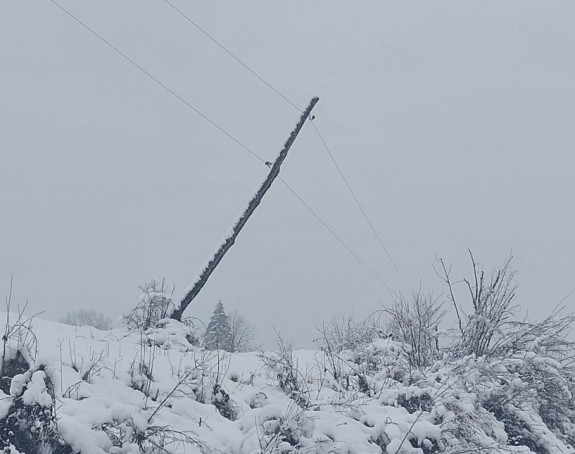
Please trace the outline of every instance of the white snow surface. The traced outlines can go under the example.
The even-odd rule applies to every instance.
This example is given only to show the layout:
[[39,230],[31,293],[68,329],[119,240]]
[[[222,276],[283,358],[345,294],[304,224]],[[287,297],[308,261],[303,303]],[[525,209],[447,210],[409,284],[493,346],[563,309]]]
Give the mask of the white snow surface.
[[[477,394],[466,391],[473,383],[472,363],[464,384],[457,380],[448,368],[431,371],[426,379],[408,387],[391,378],[401,365],[401,355],[405,347],[389,339],[380,339],[365,347],[365,354],[378,362],[367,383],[371,392],[348,391],[327,373],[324,352],[305,350],[292,352],[299,383],[307,399],[303,405],[279,387],[278,371],[265,366],[261,353],[239,353],[209,352],[193,346],[185,339],[191,328],[171,320],[165,322],[164,327],[141,332],[121,329],[102,331],[89,327],[74,327],[35,318],[31,325],[37,340],[37,353],[30,355],[31,371],[13,377],[9,396],[0,391],[0,419],[6,415],[14,396],[19,396],[28,404],[34,402],[44,406],[52,406],[52,397],[47,393],[44,377],[49,376],[56,398],[58,429],[66,443],[79,453],[87,454],[152,452],[253,454],[260,453],[286,453],[421,454],[433,452],[439,446],[446,452],[467,452],[465,441],[457,437],[455,428],[463,418],[482,418],[494,424],[478,436],[487,452],[532,452],[524,446],[510,446],[503,425],[477,405]],[[537,420],[533,420],[533,427],[542,427],[540,437],[546,437],[550,454],[575,452]],[[340,365],[342,373],[360,366],[350,353],[343,352]],[[143,434],[164,447],[165,451],[154,451],[152,445],[138,446],[136,434]],[[399,403],[401,398],[421,402],[430,395],[432,401],[410,411]],[[213,402],[225,402],[228,397],[227,407],[234,415],[227,419]],[[270,358],[278,358],[278,354],[266,354]],[[17,348],[9,342],[7,350]],[[217,394],[218,386],[226,394]],[[1,321],[7,314],[0,312]]]

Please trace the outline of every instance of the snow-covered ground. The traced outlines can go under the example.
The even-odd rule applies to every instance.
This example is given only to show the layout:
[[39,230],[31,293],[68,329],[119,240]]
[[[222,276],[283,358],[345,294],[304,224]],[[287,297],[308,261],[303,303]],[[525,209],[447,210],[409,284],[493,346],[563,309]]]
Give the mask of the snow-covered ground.
[[[536,409],[528,407],[498,412],[497,408],[488,406],[511,371],[511,363],[491,364],[480,359],[468,358],[430,368],[425,373],[410,371],[405,361],[406,346],[390,339],[377,339],[353,350],[332,354],[319,350],[291,351],[287,342],[272,353],[238,353],[210,352],[193,345],[193,329],[170,319],[145,332],[121,329],[102,331],[88,327],[74,327],[34,318],[30,324],[15,325],[18,316],[11,313],[8,325],[13,327],[6,336],[0,398],[0,447],[9,446],[11,454],[26,452],[17,433],[7,427],[18,418],[38,418],[23,425],[34,440],[50,439],[34,452],[78,452],[85,454],[152,452],[253,454],[258,453],[411,453],[522,452],[575,453],[564,437],[544,423]],[[529,435],[509,431],[509,415],[515,415],[539,442],[536,449]],[[526,386],[518,377],[512,386],[520,390]],[[505,405],[515,405],[511,395]],[[6,320],[6,313],[0,313],[0,322]]]

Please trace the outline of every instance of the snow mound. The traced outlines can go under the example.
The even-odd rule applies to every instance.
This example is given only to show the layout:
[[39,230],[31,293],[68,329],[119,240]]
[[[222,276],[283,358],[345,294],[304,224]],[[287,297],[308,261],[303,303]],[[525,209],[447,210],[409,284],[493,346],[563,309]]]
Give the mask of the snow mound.
[[[574,453],[575,427],[571,406],[562,413],[542,393],[557,393],[572,401],[573,383],[561,383],[561,364],[537,354],[520,353],[495,361],[470,357],[438,362],[426,370],[412,371],[407,360],[408,346],[390,339],[378,339],[341,352],[317,351],[295,351],[282,347],[278,352],[231,354],[200,349],[193,329],[173,320],[162,320],[147,331],[109,330],[70,327],[34,318],[30,327],[37,341],[32,352],[16,337],[7,338],[5,362],[14,361],[20,351],[22,370],[10,376],[9,386],[0,390],[0,447],[15,453],[41,452],[39,446],[49,444],[53,452],[90,454],[159,453],[228,453],[239,454],[286,453],[413,454],[481,452],[502,453]],[[32,434],[26,443],[4,427],[28,418],[27,430]],[[543,383],[557,383],[557,389],[536,388]]]

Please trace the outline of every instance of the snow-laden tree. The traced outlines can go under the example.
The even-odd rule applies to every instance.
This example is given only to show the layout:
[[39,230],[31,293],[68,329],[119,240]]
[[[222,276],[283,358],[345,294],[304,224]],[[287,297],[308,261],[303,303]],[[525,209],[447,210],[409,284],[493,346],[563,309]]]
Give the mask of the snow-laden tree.
[[205,338],[205,347],[209,350],[218,350],[232,351],[232,333],[230,319],[226,313],[222,302],[219,301],[214,310],[206,329]]

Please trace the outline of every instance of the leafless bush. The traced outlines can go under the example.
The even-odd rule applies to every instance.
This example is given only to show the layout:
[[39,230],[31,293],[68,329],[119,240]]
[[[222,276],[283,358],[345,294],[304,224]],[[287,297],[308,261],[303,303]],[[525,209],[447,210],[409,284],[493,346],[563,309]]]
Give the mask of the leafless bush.
[[[487,277],[470,253],[473,269],[472,279],[463,281],[471,300],[471,312],[467,315],[455,298],[454,283],[450,277],[451,270],[440,260],[440,275],[447,285],[449,298],[458,316],[459,333],[449,351],[452,359],[476,363],[474,370],[480,375],[473,390],[483,408],[503,423],[511,444],[526,447],[535,452],[549,452],[546,447],[554,444],[549,438],[549,430],[568,445],[575,445],[575,375],[575,342],[569,339],[569,332],[575,325],[575,314],[563,316],[558,309],[541,322],[520,321],[516,319],[515,293],[517,286],[514,280],[514,273],[510,268],[511,258]],[[458,431],[466,427],[465,418],[458,422]]]
[[336,340],[326,326],[324,325],[322,329],[318,329],[322,336],[317,340],[320,344],[323,356],[319,360],[319,366],[321,371],[328,375],[322,381],[327,383],[332,388],[338,391],[348,391],[350,387],[350,383],[349,374],[350,368],[347,360],[342,357],[340,349],[333,344]]
[[18,307],[18,311],[15,319],[12,319],[11,307],[12,303],[13,287],[13,280],[11,277],[9,292],[5,300],[6,308],[6,318],[4,330],[2,337],[2,356],[0,360],[0,376],[2,379],[0,382],[1,389],[9,389],[11,377],[17,374],[22,373],[28,369],[31,362],[36,358],[38,350],[37,340],[32,328],[32,321],[36,314],[31,316],[24,316],[28,303],[26,302],[23,307]]
[[539,416],[544,424],[554,433],[569,444],[575,445],[575,361],[575,342],[569,339],[569,332],[575,325],[575,314],[562,316],[560,311],[556,310],[543,321],[534,323],[526,322],[512,322],[506,335],[493,348],[493,355],[497,364],[496,368],[492,366],[483,372],[487,377],[490,369],[498,372],[490,379],[497,384],[485,400],[485,407],[498,415],[498,419],[507,420],[506,425],[514,430],[514,436],[528,444],[537,447],[539,442],[531,420],[522,417],[524,408],[528,408]]
[[575,367],[575,342],[569,340],[570,331],[575,327],[575,314],[562,315],[564,308],[557,308],[546,318],[540,322],[514,321],[509,322],[508,329],[492,346],[493,353],[498,356],[505,356],[513,353],[529,351],[544,353],[567,366]]
[[77,310],[75,311],[68,311],[64,317],[60,319],[60,322],[68,325],[77,326],[91,326],[100,330],[110,330],[112,327],[112,321],[101,313],[99,313],[94,310]]
[[276,333],[278,350],[273,353],[261,353],[259,356],[263,363],[268,368],[275,374],[281,389],[302,408],[306,408],[310,403],[309,392],[305,378],[299,369],[297,360],[293,355],[293,346],[291,342],[287,341],[278,333]]
[[255,332],[255,325],[247,319],[236,310],[229,314],[229,322],[231,330],[231,352],[246,352],[250,351],[254,348]]
[[142,422],[137,423],[130,417],[124,420],[115,419],[111,421],[99,425],[93,428],[99,430],[105,433],[116,448],[124,448],[131,444],[136,444],[141,452],[152,454],[178,452],[187,445],[195,445],[204,449],[203,443],[192,436],[191,432],[178,431],[173,429],[169,426],[162,426],[146,425],[145,429],[141,430]]
[[140,350],[131,362],[129,371],[131,379],[131,387],[136,390],[140,391],[146,395],[146,405],[148,397],[155,401],[158,397],[159,391],[157,387],[153,386],[154,380],[153,374],[154,372],[155,360],[158,347],[148,339],[144,332],[140,332]]
[[387,337],[387,333],[382,325],[380,318],[380,313],[374,313],[361,322],[356,321],[354,317],[350,315],[344,315],[339,318],[334,316],[328,325],[324,324],[320,330],[321,336],[318,340],[322,348],[327,348],[339,353],[344,350],[352,350],[359,346],[370,342],[377,338]]
[[454,288],[454,283],[451,279],[451,270],[442,259],[438,259],[440,269],[436,269],[437,273],[447,286],[449,300],[453,305],[458,320],[459,334],[456,343],[450,351],[454,354],[463,356],[474,354],[479,357],[491,353],[493,345],[498,343],[499,339],[505,336],[505,328],[511,321],[516,309],[515,300],[517,285],[514,278],[516,273],[510,267],[512,256],[509,257],[501,268],[492,270],[490,276],[486,277],[485,272],[474,259],[473,254],[469,250],[473,271],[472,280],[462,279],[469,293],[471,301],[471,312],[467,315],[456,299]]
[[325,384],[338,392],[358,391],[366,395],[372,395],[374,391],[371,385],[371,376],[376,373],[397,381],[412,369],[406,359],[406,355],[410,350],[406,342],[393,340],[392,325],[384,326],[383,317],[388,312],[384,311],[377,311],[361,322],[356,322],[352,316],[344,316],[339,319],[334,317],[330,324],[319,329],[321,337],[315,340],[319,343],[323,354],[319,366],[327,375]]
[[82,379],[90,384],[94,377],[99,375],[103,369],[107,369],[103,363],[103,352],[101,352],[97,355],[93,352],[91,352],[90,358],[87,363],[85,368],[82,368]]
[[429,366],[441,356],[439,344],[439,326],[445,314],[437,298],[417,291],[410,300],[400,294],[397,295],[391,307],[384,310],[390,317],[388,330],[391,334],[394,340],[408,344],[410,348],[408,358],[411,368],[424,368]]
[[163,278],[161,281],[153,280],[146,283],[141,287],[142,293],[135,308],[122,318],[127,327],[131,329],[140,329],[145,330],[151,327],[155,327],[158,321],[170,316],[175,307],[172,299],[173,289],[169,295]]

